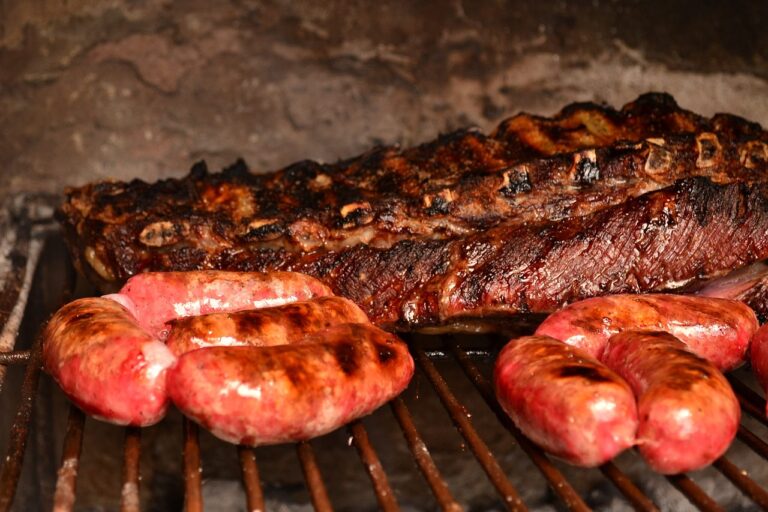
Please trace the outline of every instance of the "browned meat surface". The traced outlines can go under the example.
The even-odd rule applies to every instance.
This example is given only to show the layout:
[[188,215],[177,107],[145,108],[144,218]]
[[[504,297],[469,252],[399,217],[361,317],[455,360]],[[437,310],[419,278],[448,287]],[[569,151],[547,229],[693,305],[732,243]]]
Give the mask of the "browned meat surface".
[[164,252],[145,270],[189,270],[201,268],[223,268],[233,270],[295,270],[313,275],[362,307],[375,323],[400,329],[419,328],[482,317],[553,310],[568,302],[603,294],[645,292],[674,289],[696,279],[710,278],[768,256],[768,184],[745,185],[741,184],[717,185],[704,178],[693,178],[591,214],[536,226],[502,225],[451,240],[418,239],[400,241],[388,249],[362,244],[336,251],[295,252],[280,248],[241,247],[192,252],[180,245]]
[[[768,256],[768,185],[715,185],[702,178],[694,178],[584,217],[577,217],[537,227],[503,225],[459,239],[403,241],[386,250],[361,245],[338,252],[301,256],[281,252],[283,268],[307,272],[328,283],[335,292],[358,302],[376,323],[398,323],[402,327],[445,323],[464,316],[553,311],[565,303],[605,294],[647,292],[674,289],[690,281],[717,275]],[[264,261],[271,269],[277,253],[238,255],[239,263],[233,258],[226,264],[246,268]]]
[[148,270],[226,269],[231,270],[295,270],[311,274],[361,306],[375,323],[403,329],[453,324],[465,329],[487,326],[500,315],[549,312],[568,302],[604,294],[672,290],[698,279],[712,278],[768,256],[768,135],[760,126],[726,114],[707,119],[679,108],[668,95],[648,94],[618,111],[590,104],[573,104],[551,119],[522,114],[505,121],[489,136],[476,132],[458,132],[412,149],[385,148],[330,166],[305,161],[271,174],[253,175],[241,165],[211,175],[199,164],[185,179],[156,182],[101,183],[70,190],[59,212],[77,265],[104,289],[118,284],[131,275]]
[[716,183],[763,181],[768,165],[768,134],[755,124],[727,114],[707,119],[679,108],[670,96],[650,93],[618,110],[591,104],[572,104],[550,119],[522,114],[506,120],[489,136],[472,130],[452,133],[417,147],[402,150],[395,147],[377,148],[359,157],[329,165],[305,161],[270,174],[250,174],[242,163],[212,175],[199,163],[187,177],[148,184],[138,180],[127,183],[99,183],[69,190],[59,213],[78,265],[105,287],[146,269],[226,266],[222,256],[270,248],[299,253],[321,250],[338,250],[365,242],[374,247],[390,247],[399,241],[413,239],[443,240],[463,236],[503,224],[508,227],[537,224],[586,215],[692,176],[704,176]]

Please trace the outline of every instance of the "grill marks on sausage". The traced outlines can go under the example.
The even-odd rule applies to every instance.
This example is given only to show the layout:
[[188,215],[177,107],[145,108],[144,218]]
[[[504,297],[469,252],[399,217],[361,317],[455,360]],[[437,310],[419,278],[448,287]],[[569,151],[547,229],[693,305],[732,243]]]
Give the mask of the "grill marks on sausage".
[[378,343],[375,346],[378,360],[381,365],[385,365],[389,363],[394,361],[396,357],[396,354],[389,345]]
[[76,313],[73,317],[72,320],[73,322],[86,321],[90,319],[94,316],[94,313],[90,312],[84,312],[80,313]]
[[669,333],[625,331],[611,337],[602,358],[603,362],[627,380],[637,397],[641,421],[637,429],[638,450],[653,469],[664,474],[684,473],[707,466],[724,453],[736,435],[740,417],[739,402],[725,377],[708,361],[687,350],[684,343]]
[[[257,333],[270,323],[270,318],[260,310],[245,311],[227,315],[234,323],[236,332],[249,333]],[[275,313],[285,318],[285,322],[298,330],[309,330],[310,327],[321,322],[323,320],[307,314],[308,308],[303,304],[289,304],[280,307],[280,311]]]
[[[272,346],[255,349],[248,347],[214,347],[184,353],[169,373],[169,392],[173,401],[183,413],[211,429],[214,435],[233,443],[261,445],[309,439],[333,430],[360,416],[368,414],[401,392],[407,385],[413,373],[414,363],[402,341],[370,324],[341,324],[295,345]],[[376,347],[381,344],[390,345],[396,362],[385,367],[379,364]]]
[[[323,332],[308,336],[295,347],[288,346],[278,347],[283,354],[295,349],[297,353],[297,359],[302,358],[301,352],[313,350],[313,346],[320,347],[326,358],[327,364],[338,367],[346,378],[359,378],[367,365],[374,363],[382,369],[390,369],[397,365],[402,363],[403,351],[407,352],[404,343],[396,337],[369,324],[355,323],[349,323],[332,326]],[[287,377],[298,386],[309,377],[301,372],[301,368],[296,368],[291,365],[285,368]]]
[[304,343],[309,339],[315,340],[320,332],[333,326],[348,323],[367,323],[368,319],[363,311],[347,299],[335,296],[328,296],[271,307],[227,313],[215,313],[194,317],[190,317],[174,322],[168,338],[168,345],[178,354],[202,346],[221,345],[272,346],[285,344]]
[[266,322],[266,318],[262,315],[258,314],[249,314],[254,312],[249,311],[236,314],[228,314],[228,318],[233,321],[235,330],[238,332],[256,332],[260,331]]
[[144,332],[136,324],[132,323],[123,306],[109,299],[95,298],[84,298],[72,302],[62,307],[57,316],[66,319],[67,336],[82,339],[107,339],[111,336],[123,335],[133,335]]
[[640,365],[648,375],[663,376],[665,388],[680,391],[689,391],[705,382],[707,386],[713,386],[719,380],[723,380],[722,375],[712,363],[694,353],[682,342],[671,333],[660,331],[625,331],[611,337],[604,359],[610,359],[612,365],[618,365],[621,358],[614,355],[608,355],[608,350],[617,350],[611,347],[618,345],[628,359],[624,361],[626,368],[617,366],[613,369],[624,373],[628,377],[635,378],[636,366]]
[[635,399],[629,386],[620,377],[583,351],[547,336],[534,335],[513,339],[502,349],[495,363],[494,380],[496,395],[502,407],[526,436],[552,453],[576,465],[595,466],[609,460],[634,443],[637,424]]
[[307,330],[310,326],[310,324],[325,323],[322,318],[319,318],[308,315],[306,311],[308,308],[301,304],[300,306],[287,308],[286,316],[289,323],[301,330]]
[[342,342],[331,345],[333,355],[338,365],[344,373],[345,375],[350,376],[359,371],[361,364],[361,355],[359,349],[355,346],[354,342]]
[[[243,354],[250,353],[248,357],[243,359],[243,368],[239,370],[239,375],[248,375],[248,359],[256,359],[260,362],[258,367],[261,372],[281,372],[299,393],[310,383],[316,382],[317,376],[314,371],[307,371],[306,361],[308,357],[317,362],[321,367],[325,364],[338,368],[345,378],[355,379],[362,378],[366,367],[373,364],[388,371],[403,362],[403,356],[408,352],[404,343],[396,337],[369,324],[341,324],[329,328],[325,332],[310,335],[296,345],[284,345],[259,348],[254,352],[245,347],[235,347],[234,350],[241,350]],[[200,371],[208,371],[205,367]]]
[[681,391],[689,391],[695,388],[702,380],[706,381],[717,377],[717,369],[706,360],[694,354],[687,348],[683,346],[671,346],[663,344],[656,340],[669,340],[680,343],[678,339],[668,333],[650,331],[642,333],[634,331],[624,334],[628,336],[642,336],[646,341],[648,346],[639,349],[643,359],[657,362],[661,365],[666,365],[669,361],[674,360],[674,371],[669,372],[665,380],[665,386],[669,389]]
[[158,341],[138,324],[133,314],[116,301],[102,297],[90,297],[75,300],[59,309],[48,322],[43,333],[42,366],[59,384],[64,393],[87,414],[95,415],[106,421],[123,425],[147,426],[160,420],[165,413],[167,402],[165,379],[166,371],[173,363],[173,358]]
[[574,364],[565,366],[559,369],[559,377],[579,377],[592,382],[610,382],[614,380],[604,369],[596,366],[587,366]]
[[[306,386],[305,382],[311,382],[313,377],[309,375],[302,359],[296,358],[285,358],[282,362],[282,368],[286,376],[294,387],[298,390],[304,389]],[[276,362],[272,364],[276,367],[281,363]]]
[[361,370],[364,360],[369,359],[375,359],[381,367],[386,367],[397,362],[399,355],[395,345],[404,343],[391,334],[379,330],[377,335],[372,337],[369,327],[365,324],[347,324],[331,330],[331,334],[323,338],[329,341],[334,359],[345,375],[352,376]]

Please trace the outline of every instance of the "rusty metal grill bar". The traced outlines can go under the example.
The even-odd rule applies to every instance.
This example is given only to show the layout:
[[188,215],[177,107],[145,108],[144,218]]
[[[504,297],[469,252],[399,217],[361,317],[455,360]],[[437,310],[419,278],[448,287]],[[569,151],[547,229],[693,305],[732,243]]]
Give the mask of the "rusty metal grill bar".
[[252,448],[245,446],[238,446],[238,456],[241,468],[241,473],[245,491],[247,510],[250,512],[260,512],[265,510],[264,494],[261,485],[259,472],[254,451]]
[[733,377],[729,376],[728,379],[737,395],[742,408],[757,420],[768,427],[768,418],[766,415],[766,400],[760,397],[757,393],[744,383]]
[[20,350],[18,351],[0,352],[0,365],[9,365],[26,364],[31,356],[31,350]]
[[723,510],[720,506],[699,487],[691,478],[684,474],[667,476],[667,480],[682,493],[700,510],[704,512],[719,512]]
[[768,444],[763,441],[755,434],[743,426],[740,426],[736,436],[753,450],[765,459],[768,459]]
[[140,495],[139,491],[140,479],[141,432],[141,429],[137,427],[129,427],[125,429],[124,448],[123,481],[121,493],[121,512],[138,512],[140,509]]
[[296,444],[297,452],[314,508],[320,512],[329,512],[333,510],[317,461],[314,450],[308,441],[303,441]]
[[599,467],[601,471],[613,483],[636,510],[641,511],[657,511],[659,510],[655,503],[639,489],[629,477],[625,474],[612,462],[608,462]]
[[746,472],[725,458],[720,458],[712,464],[716,468],[748,497],[763,509],[768,509],[768,492],[753,480],[747,476]]
[[458,511],[462,508],[453,496],[430,454],[413,421],[413,417],[402,399],[398,396],[390,404],[393,412],[400,426],[412,455],[418,467],[428,484],[442,510],[447,511]]
[[62,462],[57,474],[57,480],[54,497],[54,512],[70,512],[74,507],[76,496],[76,485],[83,439],[85,418],[84,414],[73,404],[70,408],[66,432],[63,445]]
[[202,512],[203,508],[202,489],[202,468],[200,455],[199,434],[199,427],[189,419],[185,418],[183,422],[183,466],[185,486],[184,511],[189,512]]
[[[80,411],[72,407],[68,424],[64,451],[54,503],[55,510],[71,510],[74,503],[74,491],[79,454],[82,443],[84,417]],[[186,510],[202,510],[199,445],[197,427],[194,423],[185,420],[185,478],[187,493]],[[139,510],[138,486],[139,477],[140,429],[127,428],[126,432],[123,499],[121,511]],[[313,500],[319,510],[332,510],[312,449],[307,443],[301,443],[297,447]],[[768,509],[768,492],[727,459],[721,458],[713,465],[762,508]],[[239,447],[248,499],[249,510],[263,510],[263,497],[258,479],[258,471],[252,449]],[[609,463],[600,468],[602,472],[616,484],[634,507],[639,510],[657,510],[654,504],[614,465]],[[711,511],[723,510],[698,485],[685,475],[668,476],[670,482],[690,499],[700,510]],[[368,441],[361,424],[355,423],[350,428],[355,443],[362,444],[367,455],[360,454],[365,463],[378,459]],[[763,457],[768,456],[768,445],[743,426],[739,430],[739,437]],[[397,399],[392,404],[399,420],[407,418],[403,423],[406,434],[415,432],[412,418],[401,400]],[[421,366],[434,370],[434,366],[423,351],[416,350],[417,357]],[[414,438],[414,452],[429,453],[420,438]],[[441,503],[442,508],[449,510],[460,509],[458,503],[450,499]],[[436,478],[436,486],[444,485],[444,481],[432,463],[434,471],[426,471],[430,476]],[[376,491],[378,500],[392,492],[388,485]],[[389,503],[385,501],[379,504],[386,510],[396,510],[398,505]],[[27,358],[35,352],[20,351],[13,353],[22,358]],[[446,384],[440,375],[430,371],[431,377]],[[446,486],[443,497],[451,495]],[[744,385],[738,381],[734,381],[739,389]],[[755,395],[748,400],[756,401],[760,399]]]
[[[59,470],[53,509],[57,511],[72,511],[76,495],[75,488],[84,427],[84,414],[72,405],[66,431],[61,466]],[[417,431],[411,415],[401,398],[390,403],[408,441],[414,457],[434,491],[439,504],[445,510],[460,510],[460,506],[452,496]],[[355,422],[348,427],[372,482],[382,510],[399,510],[398,506],[384,471],[361,423]],[[186,510],[195,511],[202,510],[201,476],[198,427],[192,421],[184,420]],[[121,511],[139,510],[138,486],[141,430],[127,427],[125,441],[124,479]],[[297,450],[313,501],[319,510],[332,510],[312,447],[307,443],[298,443]],[[768,510],[768,491],[748,476],[746,472],[725,458],[720,458],[713,465],[740,490],[762,508]],[[264,510],[264,499],[253,449],[241,445],[238,449],[249,510]],[[599,467],[604,475],[614,483],[635,509],[652,511],[659,509],[627,476],[611,462]],[[672,475],[667,479],[698,508],[705,511],[717,511],[723,509],[691,479],[685,475]],[[762,457],[768,459],[768,444],[744,426],[740,426],[737,434],[740,439]],[[423,350],[416,349],[415,353],[420,365],[428,370],[428,377],[447,389],[447,385]],[[746,385],[735,379],[731,379],[741,400],[752,402],[758,410],[760,397],[755,394],[744,396]],[[459,361],[473,372],[480,374],[476,366],[460,348],[452,347]],[[35,349],[8,353],[8,355],[27,360],[34,354]],[[448,396],[456,407],[454,414],[464,409],[448,389]],[[19,459],[11,455],[10,460]]]
[[11,428],[9,444],[5,462],[0,471],[0,511],[7,512],[11,507],[21,472],[29,431],[30,422],[40,375],[41,355],[41,341],[39,337],[33,348],[26,370],[21,391],[22,400],[17,410],[13,424]]
[[[0,294],[0,321],[2,325],[0,332],[0,351],[5,352],[11,351],[17,342],[19,328],[25,313],[34,275],[44,247],[44,239],[49,230],[50,222],[36,226],[34,231],[25,212],[18,221],[15,244],[10,254],[11,268],[6,278],[4,287]],[[0,512],[7,512],[11,508],[20,478],[41,369],[42,349],[41,345],[42,339],[38,334],[30,350],[5,354],[12,361],[26,358],[27,363],[20,393],[21,400],[12,423],[6,456],[0,470]],[[71,295],[74,289],[75,279],[74,267],[70,264],[65,272],[64,283],[58,303],[64,303]],[[6,365],[0,363],[0,392],[4,381]],[[5,302],[13,296],[13,304]],[[42,327],[37,330],[42,333]]]
[[365,470],[369,476],[379,505],[381,509],[387,512],[394,512],[400,509],[378,456],[368,437],[367,432],[361,421],[357,420],[349,426],[349,430],[352,436],[352,441],[361,459]]
[[[40,240],[35,240],[35,246],[31,247],[32,232],[28,219],[24,215],[16,227],[14,245],[7,256],[11,264],[4,278],[4,285],[0,293],[0,353],[13,350],[16,344],[16,334],[21,321],[31,285],[31,278],[37,263],[42,246]],[[5,365],[0,365],[0,391],[2,391],[6,370]]]
[[[50,222],[30,221],[18,221],[11,268],[0,291],[0,387],[6,366],[27,364],[21,388],[21,400],[11,428],[6,460],[0,469],[0,512],[9,511],[18,485],[40,374],[41,347],[39,337],[29,350],[13,350],[17,331],[23,317],[33,277],[43,246],[42,236],[35,236],[33,229],[49,226]],[[446,355],[442,352],[428,353],[414,346],[413,353],[451,419],[508,508],[512,510],[526,510],[516,490],[470,419],[462,403],[452,391],[432,359]],[[490,356],[488,351],[469,352],[453,341],[448,350],[490,408],[541,472],[555,494],[570,511],[591,510],[559,470],[540,449],[525,438],[502,411],[494,396],[491,384],[473,360],[474,355]],[[413,417],[403,399],[398,397],[389,404],[413,457],[441,509],[453,511],[462,509],[438,469],[414,423]],[[69,414],[52,507],[58,512],[70,512],[75,505],[77,477],[83,443],[85,420],[84,414],[72,405]],[[369,477],[379,506],[386,511],[400,510],[395,494],[362,422],[357,420],[348,426],[355,447]],[[183,422],[185,510],[194,512],[203,511],[201,458],[198,426],[185,418]],[[125,428],[125,435],[121,511],[134,512],[140,509],[141,428]],[[308,441],[296,444],[297,454],[314,508],[321,511],[333,510],[312,445]],[[240,445],[237,449],[248,510],[264,511],[265,501],[254,450]],[[746,471],[723,456],[712,465],[760,508],[768,510],[768,490],[750,478]],[[599,468],[636,510],[655,511],[659,508],[612,462]],[[723,508],[687,475],[667,476],[668,481],[699,509],[705,511],[719,511]],[[765,400],[740,380],[728,376],[744,411],[767,427]],[[737,433],[738,439],[764,459],[768,459],[768,443],[742,424]],[[70,296],[74,285],[74,271],[70,266],[61,301]]]
[[416,359],[437,392],[439,397],[457,428],[470,447],[477,460],[504,501],[507,508],[514,511],[522,511],[527,510],[518,493],[501,468],[496,459],[473,425],[465,409],[450,389],[447,383],[440,374],[435,366],[420,348],[413,349]]

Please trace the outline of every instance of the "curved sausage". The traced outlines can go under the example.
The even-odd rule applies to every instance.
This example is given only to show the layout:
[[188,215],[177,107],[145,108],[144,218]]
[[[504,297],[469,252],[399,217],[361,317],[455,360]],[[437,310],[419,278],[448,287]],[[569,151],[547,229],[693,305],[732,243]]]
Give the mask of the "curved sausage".
[[685,344],[670,334],[661,332],[639,332],[627,331],[609,338],[602,361],[627,380],[637,397],[640,421],[637,439],[639,451],[654,470],[668,475],[698,469],[710,464],[727,450],[736,433],[740,418],[739,403],[726,379],[711,363],[691,352]]
[[169,322],[170,331],[165,345],[177,356],[189,351],[210,346],[267,346],[284,345],[337,324],[350,323],[368,323],[368,317],[360,308],[350,301],[341,297],[329,296],[267,308],[226,313],[213,313],[206,315],[181,318]]
[[303,274],[290,272],[269,272],[190,271],[186,272],[151,272],[135,275],[128,280],[119,293],[109,297],[127,306],[145,329],[162,340],[167,336],[167,321],[177,318],[217,312],[226,312],[275,306],[332,294],[331,290],[319,281]]
[[[752,369],[756,376],[764,391],[768,392],[768,324],[763,324],[758,330],[751,342],[750,354],[750,358]],[[768,405],[766,410],[768,414]]]
[[497,397],[502,407],[524,434],[549,452],[573,464],[581,466],[594,466],[604,463],[634,444],[638,422],[635,399],[630,388],[619,376],[583,351],[549,337],[541,336],[529,336],[510,341],[502,350],[495,365],[494,380]]
[[304,440],[329,432],[356,418],[368,414],[404,390],[413,375],[414,365],[405,343],[395,336],[368,324],[343,324],[305,338],[299,344],[258,348],[250,347],[209,347],[183,354],[167,377],[171,399],[183,413],[226,441],[254,446]]
[[85,298],[71,302],[57,311],[47,324],[43,336],[43,364],[69,398],[86,413],[109,422],[123,425],[146,426],[156,423],[164,416],[167,406],[166,373],[176,359],[164,344],[139,326],[131,313],[119,303],[105,298]]
[[616,295],[589,299],[571,304],[547,317],[536,331],[536,335],[547,335],[585,350],[599,360],[609,337],[625,330],[669,332],[681,340],[695,353],[711,362],[722,371],[729,371],[737,367],[745,361],[750,339],[759,326],[754,311],[741,302],[723,299],[664,294]]

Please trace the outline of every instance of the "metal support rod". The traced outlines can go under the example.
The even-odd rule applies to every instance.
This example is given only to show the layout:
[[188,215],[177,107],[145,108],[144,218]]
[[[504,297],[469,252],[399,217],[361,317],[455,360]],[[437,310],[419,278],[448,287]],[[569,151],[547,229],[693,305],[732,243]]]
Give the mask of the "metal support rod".
[[455,499],[435,464],[414,423],[410,412],[402,399],[397,396],[390,404],[397,420],[400,425],[412,455],[442,510],[452,512],[461,511],[462,507]]
[[140,508],[140,496],[139,492],[140,478],[141,431],[139,427],[127,427],[125,432],[124,447],[123,481],[121,495],[121,512],[139,512]]
[[246,497],[246,501],[248,512],[263,512],[265,508],[264,497],[254,450],[250,447],[240,445],[237,449]]
[[76,487],[84,430],[85,417],[81,410],[71,404],[68,418],[62,453],[62,459],[58,474],[55,490],[53,512],[69,512],[73,510],[76,498]]
[[309,442],[301,441],[296,446],[298,455],[313,505],[316,511],[321,512],[331,512],[333,509],[315,456],[314,451]]
[[185,490],[184,508],[185,512],[203,512],[201,465],[199,441],[199,430],[197,424],[185,417],[183,424],[183,431],[184,443],[183,458]]
[[378,503],[382,510],[389,512],[393,512],[401,510],[399,506],[390,485],[386,474],[375,450],[370,442],[367,432],[365,428],[360,420],[356,420],[349,426],[349,430],[352,436],[352,441],[363,463],[363,466],[371,481]]
[[421,349],[415,347],[414,352],[419,364],[429,379],[459,432],[468,444],[472,452],[501,497],[507,509],[513,511],[523,511],[527,510],[518,493],[477,431],[465,411],[462,405],[450,389],[447,383],[440,374],[435,366]]

